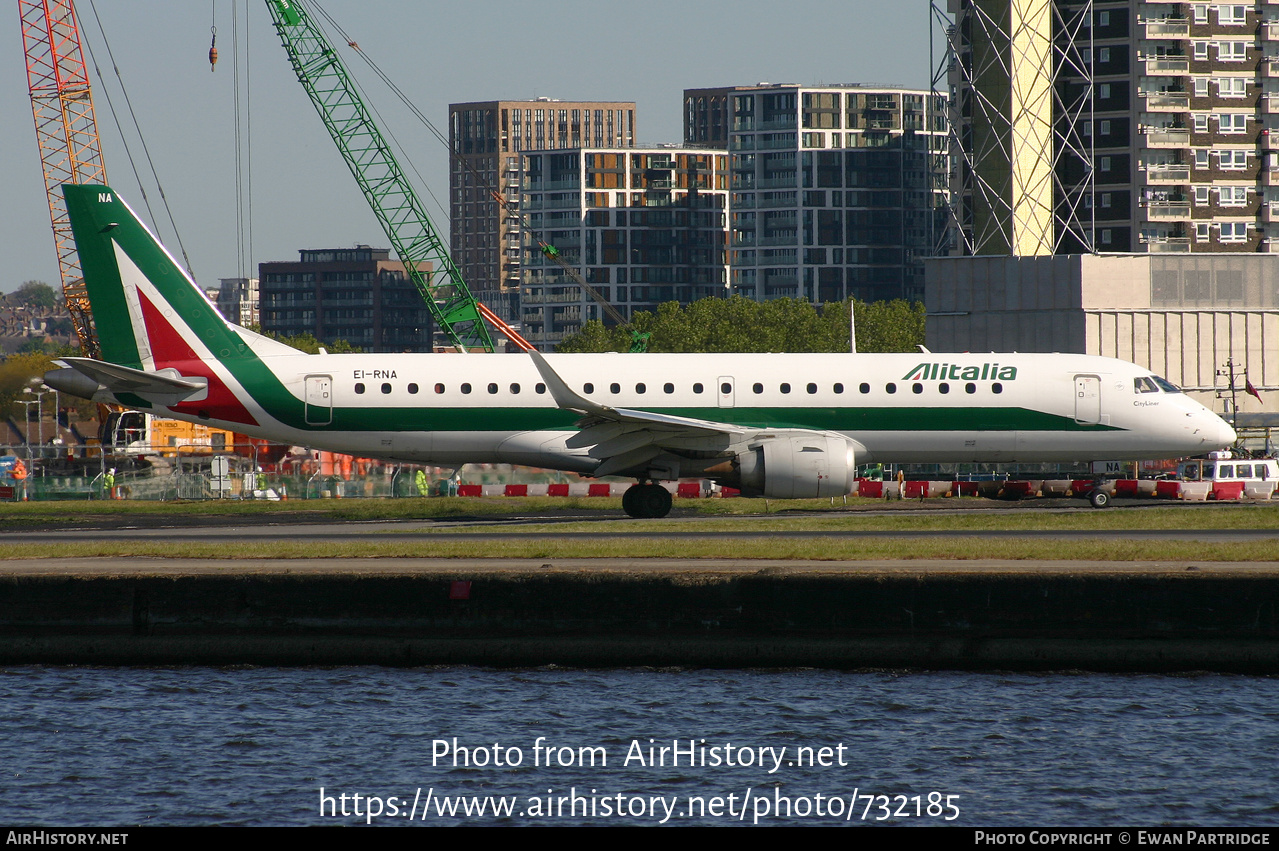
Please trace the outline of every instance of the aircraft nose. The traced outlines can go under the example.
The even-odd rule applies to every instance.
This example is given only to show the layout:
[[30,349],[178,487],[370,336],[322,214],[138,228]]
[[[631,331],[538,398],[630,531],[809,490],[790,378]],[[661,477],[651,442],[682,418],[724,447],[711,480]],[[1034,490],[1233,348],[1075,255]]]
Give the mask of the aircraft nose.
[[1231,446],[1237,441],[1237,434],[1234,428],[1228,423],[1224,419],[1218,418],[1218,430],[1219,432],[1218,441],[1223,448]]

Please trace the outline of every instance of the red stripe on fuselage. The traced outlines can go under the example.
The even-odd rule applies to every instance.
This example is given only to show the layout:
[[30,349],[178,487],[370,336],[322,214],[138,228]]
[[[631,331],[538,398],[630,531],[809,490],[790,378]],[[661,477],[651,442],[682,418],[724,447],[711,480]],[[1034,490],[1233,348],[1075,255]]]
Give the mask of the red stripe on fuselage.
[[204,377],[208,380],[207,397],[197,402],[183,402],[168,408],[172,411],[195,416],[256,426],[258,423],[224,383],[203,360],[199,358],[191,347],[139,288],[137,292],[156,369],[175,368],[185,377]]

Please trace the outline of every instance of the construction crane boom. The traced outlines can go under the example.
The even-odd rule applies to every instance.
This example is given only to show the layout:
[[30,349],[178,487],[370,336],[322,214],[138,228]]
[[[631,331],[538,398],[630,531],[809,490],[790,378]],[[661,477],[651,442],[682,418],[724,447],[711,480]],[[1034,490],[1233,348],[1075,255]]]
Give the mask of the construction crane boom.
[[[297,77],[302,84],[411,279],[420,290],[438,326],[459,350],[480,349],[493,352],[493,343],[478,306],[421,203],[367,109],[334,49],[297,0],[267,0],[267,7]],[[430,273],[420,268],[430,262]]]
[[18,0],[31,101],[64,297],[82,350],[86,357],[97,357],[100,351],[61,187],[65,183],[93,183],[108,185],[76,16],[71,0]]

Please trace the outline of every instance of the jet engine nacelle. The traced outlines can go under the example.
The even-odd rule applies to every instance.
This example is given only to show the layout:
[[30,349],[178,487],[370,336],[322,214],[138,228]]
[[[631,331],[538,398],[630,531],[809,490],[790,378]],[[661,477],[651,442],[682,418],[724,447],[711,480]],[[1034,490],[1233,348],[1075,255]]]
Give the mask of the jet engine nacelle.
[[737,456],[740,487],[744,495],[782,499],[797,498],[819,498],[841,496],[851,493],[856,480],[854,443],[836,434],[794,430],[749,444],[746,451]]

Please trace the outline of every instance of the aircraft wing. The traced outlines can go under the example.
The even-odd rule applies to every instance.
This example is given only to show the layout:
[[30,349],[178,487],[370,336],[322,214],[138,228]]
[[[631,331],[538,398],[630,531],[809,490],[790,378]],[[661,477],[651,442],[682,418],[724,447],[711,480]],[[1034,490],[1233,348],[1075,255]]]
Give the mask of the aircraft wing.
[[561,409],[574,411],[583,415],[578,424],[582,431],[570,438],[567,445],[574,448],[589,447],[588,454],[602,461],[594,472],[595,476],[612,475],[644,464],[666,450],[709,441],[730,443],[746,433],[746,429],[724,423],[603,405],[579,395],[568,386],[538,351],[529,350],[531,356],[553,399]]

